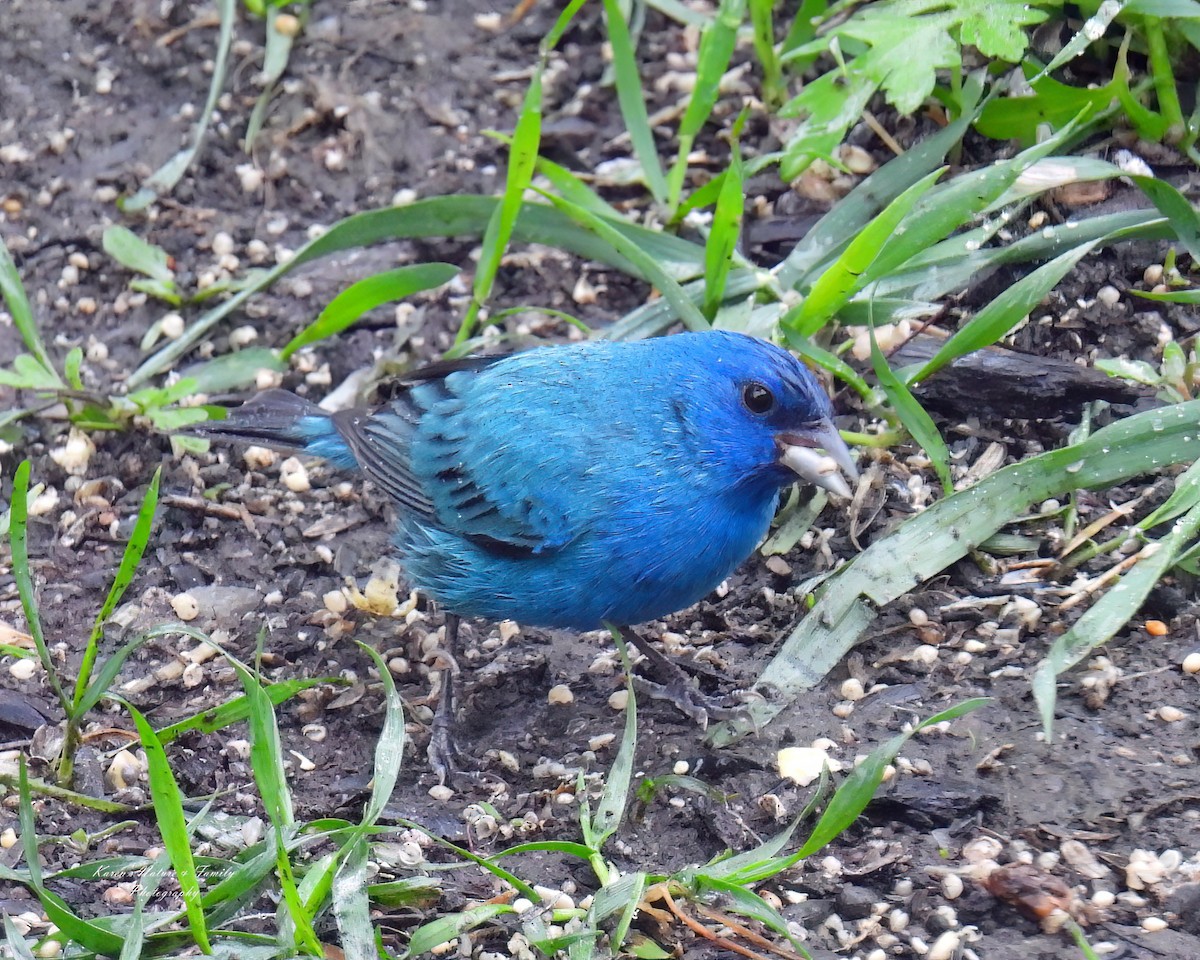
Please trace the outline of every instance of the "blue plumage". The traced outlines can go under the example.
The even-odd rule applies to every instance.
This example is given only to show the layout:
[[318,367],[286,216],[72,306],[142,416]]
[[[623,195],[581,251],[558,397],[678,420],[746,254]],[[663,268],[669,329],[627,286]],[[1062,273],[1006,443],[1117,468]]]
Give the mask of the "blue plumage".
[[344,466],[355,465],[398,503],[400,515],[396,538],[400,562],[412,584],[456,614],[588,630],[607,622],[630,625],[670,614],[697,602],[742,563],[766,532],[781,490],[800,476],[842,494],[848,491],[836,467],[854,473],[850,457],[829,422],[830,402],[808,370],[787,352],[762,340],[727,332],[706,331],[632,343],[592,342],[419,370],[402,396],[375,412],[355,411],[330,415],[284,391],[270,391],[213,426],[212,433],[300,449]]

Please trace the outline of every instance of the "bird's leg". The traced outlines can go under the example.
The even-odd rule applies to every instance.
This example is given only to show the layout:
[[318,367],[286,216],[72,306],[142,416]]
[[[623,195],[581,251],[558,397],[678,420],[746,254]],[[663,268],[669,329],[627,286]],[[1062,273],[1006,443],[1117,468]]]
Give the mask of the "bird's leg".
[[439,700],[431,727],[431,737],[426,751],[431,768],[442,785],[457,772],[456,760],[458,752],[453,740],[452,730],[455,714],[455,675],[457,671],[457,652],[460,618],[456,615],[447,613],[445,617],[445,650],[448,662],[441,672],[441,679]]
[[655,673],[665,682],[657,683],[635,675],[633,679],[635,689],[653,698],[665,700],[671,703],[683,714],[705,730],[710,718],[722,719],[736,719],[744,716],[744,709],[739,707],[731,708],[720,700],[703,693],[677,662],[665,656],[655,648],[651,642],[630,628],[622,626],[617,629],[626,642],[636,647],[650,661]]

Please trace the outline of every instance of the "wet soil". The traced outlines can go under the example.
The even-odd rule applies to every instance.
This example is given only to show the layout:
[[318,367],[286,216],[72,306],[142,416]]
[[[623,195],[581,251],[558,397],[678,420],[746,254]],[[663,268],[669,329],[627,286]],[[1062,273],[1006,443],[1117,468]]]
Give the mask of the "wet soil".
[[[1111,944],[1110,956],[1200,958],[1200,684],[1179,663],[1200,645],[1194,584],[1170,577],[1092,669],[1072,672],[1061,686],[1054,743],[1044,743],[1029,681],[1049,642],[1079,614],[1057,610],[1070,583],[1017,576],[1012,564],[1052,556],[1062,533],[1052,518],[1020,529],[1040,545],[991,569],[963,561],[883,613],[872,634],[833,674],[754,738],[717,752],[669,704],[641,702],[638,771],[653,778],[684,769],[715,787],[711,796],[671,789],[635,812],[608,850],[618,869],[668,872],[773,835],[806,803],[810,791],[779,781],[776,751],[826,738],[846,765],[912,722],[971,696],[992,697],[987,708],[911,742],[868,813],[825,851],[767,886],[819,956],[914,956],[952,930],[978,958],[1065,958],[1076,948],[971,878],[979,858],[1030,864],[1035,887],[1062,881],[1091,942]],[[242,22],[226,97],[194,168],[146,217],[124,219],[113,204],[184,143],[206,93],[217,34],[205,3],[10,0],[0,10],[0,147],[19,145],[0,156],[0,234],[15,258],[55,358],[81,345],[86,387],[111,394],[140,362],[139,340],[166,308],[128,290],[129,275],[100,251],[103,226],[122,221],[170,253],[185,284],[217,269],[214,236],[228,233],[245,270],[251,241],[264,241],[269,261],[303,245],[313,227],[390,203],[397,194],[496,193],[504,158],[485,130],[510,130],[552,8],[543,4],[507,28],[483,1],[318,4],[251,157],[238,142],[256,97],[262,24]],[[62,422],[34,417],[0,456],[5,499],[20,458],[50,492],[30,526],[30,550],[48,639],[70,676],[155,466],[163,466],[162,503],[151,548],[104,647],[175,617],[171,600],[186,591],[200,602],[196,625],[245,662],[260,654],[267,679],[330,678],[278,709],[298,817],[357,816],[366,795],[382,704],[378,679],[356,640],[378,648],[391,665],[409,710],[410,754],[389,811],[486,852],[514,837],[577,838],[576,771],[605,771],[624,721],[608,700],[623,684],[609,638],[482,623],[465,624],[459,741],[483,779],[435,800],[424,754],[442,615],[421,605],[406,621],[371,617],[326,599],[350,578],[361,584],[388,549],[389,507],[378,493],[320,463],[307,465],[310,489],[293,492],[280,481],[280,459],[248,463],[237,449],[177,457],[165,437],[144,429],[98,435],[83,475],[69,475],[50,454],[65,442]],[[397,242],[313,263],[257,298],[202,349],[220,356],[248,325],[262,345],[281,346],[351,280],[398,263],[438,259],[462,265],[469,276],[399,312],[381,308],[348,333],[301,355],[283,385],[318,398],[382,356],[398,367],[438,356],[450,343],[469,291],[470,241]],[[715,596],[646,632],[702,667],[706,689],[725,693],[749,684],[805,609],[791,587],[855,553],[846,513],[828,508],[811,536],[782,560],[753,557]],[[1090,258],[1008,344],[1018,351],[1061,359],[1158,358],[1164,329],[1180,338],[1196,329],[1188,313],[1125,298],[1110,306],[1095,296],[1102,286],[1134,287],[1163,250],[1144,244]],[[626,154],[615,96],[604,84],[603,31],[596,8],[585,10],[549,64],[548,154],[581,171]],[[646,287],[604,267],[545,250],[516,249],[501,271],[495,303],[565,309],[598,328],[644,300]],[[234,670],[174,634],[142,645],[116,683],[160,727],[240,693]],[[181,789],[237,816],[261,816],[244,751],[243,727],[185,736],[169,748]],[[995,442],[1010,462],[1062,443],[1081,414],[1076,401],[1041,421],[1006,419],[1003,409],[941,408],[940,423],[964,472]],[[855,517],[863,547],[930,496],[931,474],[911,448],[869,459],[875,517]],[[37,715],[57,719],[43,676],[22,682],[4,658],[1,728],[7,773],[18,750],[37,760],[46,737]],[[98,708],[77,784],[113,796],[104,774],[131,724],[116,706]],[[644,39],[648,75],[663,77],[695,38],[651,15]],[[572,864],[542,856],[516,868],[527,880],[585,895],[594,882]],[[46,836],[104,829],[110,818],[44,799],[37,827]],[[1148,477],[1144,485],[1080,495],[1083,524],[1140,495],[1160,503],[1170,482]],[[151,816],[99,843],[97,854],[139,853],[159,843]],[[55,888],[83,915],[109,913],[104,881],[72,881]],[[801,220],[806,206],[769,177],[759,178],[764,213]],[[495,894],[488,880],[453,873],[439,910]],[[552,340],[578,335],[546,314],[509,320],[508,332]],[[0,625],[24,629],[13,578],[0,557]],[[644,929],[692,957],[729,955],[683,930]],[[955,310],[981,304],[1013,278],[995,275],[967,293]],[[20,886],[3,885],[0,900],[7,913],[40,912]],[[0,323],[0,363],[15,355],[21,342],[11,324]],[[81,858],[69,845],[45,846],[50,869]],[[481,800],[499,813],[498,835],[477,828]],[[247,163],[263,173],[262,186],[246,192],[236,168]],[[508,934],[497,930],[474,943],[505,956]],[[390,936],[422,919],[405,910],[386,920]],[[899,125],[902,142],[932,128],[925,119]],[[851,398],[839,395],[846,428],[861,425]],[[11,794],[0,811],[0,828],[18,829]],[[636,193],[608,187],[611,198],[636,209]],[[548,690],[568,685],[571,702],[550,705]],[[652,109],[675,102],[668,76]],[[144,803],[144,783],[115,793]],[[866,130],[854,138],[886,160]],[[1184,719],[1166,722],[1161,707],[1178,707]],[[1147,620],[1163,621],[1165,636],[1146,632]],[[0,409],[17,400],[0,387]]]

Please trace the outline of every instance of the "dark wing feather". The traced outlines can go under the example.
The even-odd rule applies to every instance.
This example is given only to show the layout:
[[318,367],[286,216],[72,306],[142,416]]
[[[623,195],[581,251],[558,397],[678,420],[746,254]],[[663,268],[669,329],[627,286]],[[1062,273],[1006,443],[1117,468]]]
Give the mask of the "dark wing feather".
[[439,383],[452,373],[481,370],[503,358],[495,357],[471,357],[428,364],[406,374],[397,381],[403,389],[387,405],[373,412],[353,410],[335,414],[333,418],[337,430],[347,444],[364,474],[405,510],[428,519],[436,519],[437,509],[412,470],[411,445],[423,411],[412,400],[411,388],[418,385]]
[[401,398],[382,410],[372,413],[361,410],[345,411],[334,415],[335,426],[351,451],[364,474],[403,509],[428,518],[435,517],[434,506],[412,472],[410,451],[411,439],[417,420],[417,411]]

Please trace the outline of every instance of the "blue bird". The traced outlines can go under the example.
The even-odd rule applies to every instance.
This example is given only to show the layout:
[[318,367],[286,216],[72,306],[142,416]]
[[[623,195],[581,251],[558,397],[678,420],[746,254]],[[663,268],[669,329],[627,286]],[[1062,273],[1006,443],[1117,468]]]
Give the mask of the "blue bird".
[[[361,472],[395,501],[400,513],[394,542],[408,582],[454,615],[584,630],[611,624],[626,627],[668,615],[700,601],[745,560],[767,532],[782,490],[799,479],[848,497],[845,475],[857,475],[849,453],[832,424],[830,401],[812,374],[794,356],[767,341],[736,333],[711,331],[632,342],[597,341],[432,365],[408,376],[401,396],[379,409],[328,413],[285,390],[266,391],[205,432],[299,450]],[[680,705],[699,719],[704,710]]]

